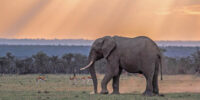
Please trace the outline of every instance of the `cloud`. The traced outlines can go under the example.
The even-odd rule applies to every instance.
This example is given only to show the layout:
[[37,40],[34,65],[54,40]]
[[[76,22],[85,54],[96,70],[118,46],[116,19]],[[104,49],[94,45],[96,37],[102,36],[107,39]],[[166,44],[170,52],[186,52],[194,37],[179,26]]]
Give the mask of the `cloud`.
[[155,14],[160,15],[170,15],[175,14],[182,15],[180,14],[185,15],[200,15],[200,4],[198,5],[188,5],[182,6],[174,7],[167,9],[159,11],[156,11]]
[[200,15],[200,5],[191,5],[193,6],[189,6],[183,7],[184,10],[182,11],[186,14],[193,15]]
[[158,11],[154,13],[157,15],[167,15],[171,14],[171,11]]

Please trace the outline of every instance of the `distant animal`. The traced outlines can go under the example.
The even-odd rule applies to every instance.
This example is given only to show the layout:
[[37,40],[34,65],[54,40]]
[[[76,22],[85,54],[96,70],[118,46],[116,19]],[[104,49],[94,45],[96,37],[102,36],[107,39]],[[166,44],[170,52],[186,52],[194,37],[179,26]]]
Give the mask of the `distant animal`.
[[81,77],[81,79],[83,83],[84,84],[88,85],[89,84],[91,79],[92,79],[91,76],[85,76]]
[[71,77],[69,77],[70,80],[74,80],[78,78],[75,76]]
[[84,76],[80,78],[84,80],[88,79],[92,79],[92,77],[90,76],[86,76],[88,77]]
[[116,36],[113,37],[109,36],[104,36],[106,37],[99,38],[94,41],[91,47],[91,48],[88,59],[89,63],[89,64],[80,70],[83,70],[89,68],[90,73],[92,77],[94,88],[94,93],[97,93],[97,80],[96,73],[94,67],[94,63],[98,60],[104,58],[107,60],[106,69],[105,75],[101,83],[101,94],[108,94],[108,92],[107,85],[110,80],[113,79],[113,85],[112,83],[113,90],[113,94],[119,94],[119,78],[123,69],[131,73],[138,73],[143,74],[145,78],[147,83],[145,92],[143,94],[148,96],[159,95],[158,81],[158,77],[159,67],[160,65],[161,71],[161,81],[162,79],[162,54],[159,48],[154,41],[149,38],[145,36],[141,36],[133,38],[124,37]]
[[92,79],[92,77],[90,76],[88,76],[88,79]]
[[38,76],[36,79],[37,82],[41,80],[41,81],[45,81],[46,80],[45,76]]
[[77,83],[78,77],[77,79],[76,75],[72,76],[74,77],[69,77],[69,80],[72,81],[72,85],[78,84]]

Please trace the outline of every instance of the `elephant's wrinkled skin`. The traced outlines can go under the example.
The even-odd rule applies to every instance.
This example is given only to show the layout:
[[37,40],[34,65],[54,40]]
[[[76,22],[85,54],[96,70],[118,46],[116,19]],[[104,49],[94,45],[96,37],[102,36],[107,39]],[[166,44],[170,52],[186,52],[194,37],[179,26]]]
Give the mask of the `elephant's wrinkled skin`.
[[[161,60],[162,56],[160,50],[156,44],[150,38],[143,36],[141,36],[133,38],[129,38],[116,36],[112,37],[108,36],[105,36],[94,41],[94,42],[91,48],[89,56],[89,61],[90,61],[89,65],[81,69],[82,70],[88,68],[92,77],[93,81],[94,88],[94,92],[97,93],[97,81],[96,74],[94,69],[94,65],[95,61],[100,60],[98,59],[105,58],[107,61],[106,70],[105,75],[102,81],[101,86],[102,90],[101,93],[104,94],[108,94],[107,85],[110,80],[113,79],[113,93],[115,94],[119,94],[119,78],[123,68],[125,70],[128,72],[133,73],[140,73],[144,75],[146,79],[146,83],[147,83],[145,92],[143,94],[148,96],[157,95],[159,94],[158,83],[158,77],[159,65],[162,65]],[[162,77],[161,75],[161,79],[162,81]]]

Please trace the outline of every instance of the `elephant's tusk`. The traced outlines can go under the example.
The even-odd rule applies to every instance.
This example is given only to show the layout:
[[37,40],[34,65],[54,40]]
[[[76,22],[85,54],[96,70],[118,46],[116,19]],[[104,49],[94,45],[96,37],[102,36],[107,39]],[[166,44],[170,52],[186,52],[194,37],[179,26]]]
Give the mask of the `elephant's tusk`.
[[84,70],[90,67],[93,63],[93,61],[91,61],[88,65],[80,69],[80,70]]

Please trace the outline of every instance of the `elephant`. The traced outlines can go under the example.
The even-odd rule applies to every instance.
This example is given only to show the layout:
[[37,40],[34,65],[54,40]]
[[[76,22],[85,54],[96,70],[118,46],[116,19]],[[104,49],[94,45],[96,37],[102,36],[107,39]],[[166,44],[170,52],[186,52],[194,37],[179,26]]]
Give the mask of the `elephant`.
[[86,66],[80,69],[80,70],[84,70],[88,68],[92,78],[93,82],[94,89],[94,93],[97,93],[97,84],[98,84],[95,70],[94,65],[95,62],[103,58],[105,58],[107,62],[106,65],[105,75],[101,83],[101,94],[108,94],[107,85],[110,80],[113,79],[113,83],[112,84],[113,90],[112,94],[119,94],[119,79],[123,69],[128,72],[131,73],[138,73],[143,74],[146,80],[146,89],[143,95],[148,96],[160,95],[159,94],[158,81],[159,67],[161,67],[161,81],[162,79],[162,54],[159,48],[153,40],[145,36],[140,36],[132,38],[127,37],[115,36],[106,36],[99,38],[94,41],[91,47],[88,58],[89,64]]

